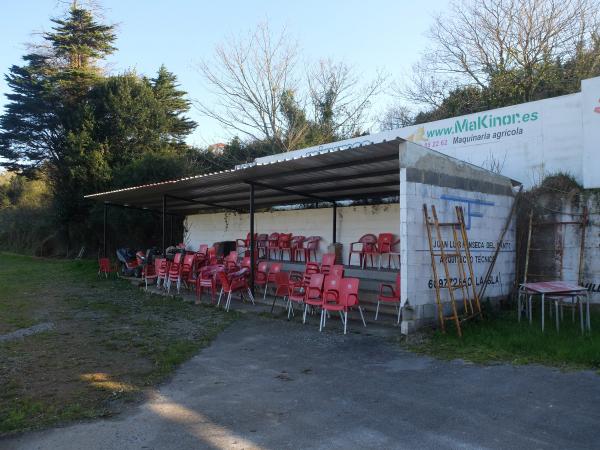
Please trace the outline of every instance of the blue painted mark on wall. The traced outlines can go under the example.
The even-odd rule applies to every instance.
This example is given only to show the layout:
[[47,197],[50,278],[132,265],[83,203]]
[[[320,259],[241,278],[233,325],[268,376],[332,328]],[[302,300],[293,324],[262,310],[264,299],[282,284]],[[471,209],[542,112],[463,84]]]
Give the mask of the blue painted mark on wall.
[[472,210],[472,206],[476,205],[479,206],[493,206],[496,204],[494,202],[484,201],[485,200],[470,199],[468,198],[450,195],[442,195],[440,198],[444,200],[457,202],[461,203],[466,204],[466,213],[467,219],[466,228],[468,231],[471,227],[471,221],[473,217],[482,218],[485,216],[482,213]]

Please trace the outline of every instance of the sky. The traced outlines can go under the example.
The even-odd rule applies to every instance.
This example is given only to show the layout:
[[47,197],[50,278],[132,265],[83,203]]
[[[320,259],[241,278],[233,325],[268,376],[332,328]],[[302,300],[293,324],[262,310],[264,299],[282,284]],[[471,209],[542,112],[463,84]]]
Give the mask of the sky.
[[[423,0],[419,1],[393,0],[358,0],[328,1],[304,0],[299,2],[235,0],[226,1],[170,0],[95,0],[102,8],[103,20],[117,26],[117,51],[109,57],[107,67],[113,74],[133,69],[141,74],[152,76],[162,64],[177,75],[182,88],[188,92],[191,101],[210,101],[210,95],[196,67],[200,61],[210,59],[216,45],[232,37],[246,34],[260,22],[268,21],[271,28],[276,31],[286,27],[289,33],[299,44],[302,54],[302,65],[327,57],[348,63],[366,79],[373,77],[378,69],[389,74],[391,80],[401,82],[409,76],[411,68],[428,44],[426,33],[433,21],[433,15],[445,11],[449,0]],[[2,0],[2,14],[0,18],[0,71],[5,75],[12,64],[20,64],[20,57],[27,52],[26,43],[40,41],[39,33],[51,29],[50,18],[63,15],[67,4],[59,0]],[[190,144],[205,146],[230,139],[233,134],[193,108],[189,115],[199,123],[198,128],[188,140]],[[381,96],[374,105],[374,113],[381,111],[392,101],[389,96]],[[3,77],[0,81],[0,107],[4,106],[7,87]]]

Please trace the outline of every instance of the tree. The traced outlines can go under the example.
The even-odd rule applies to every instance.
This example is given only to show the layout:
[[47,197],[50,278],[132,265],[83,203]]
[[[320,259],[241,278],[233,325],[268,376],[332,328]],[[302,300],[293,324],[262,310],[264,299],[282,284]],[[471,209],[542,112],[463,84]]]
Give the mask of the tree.
[[386,131],[409,126],[414,124],[414,117],[410,110],[405,106],[397,104],[392,104],[382,113],[378,119],[379,127],[381,131]]
[[281,103],[285,92],[295,92],[297,83],[293,76],[294,68],[298,54],[297,46],[284,31],[277,35],[272,34],[268,24],[262,23],[244,39],[231,40],[228,44],[217,46],[214,61],[203,61],[199,67],[201,74],[214,95],[214,106],[204,103],[198,103],[200,111],[227,127],[255,140],[266,139],[282,149],[289,149],[289,141],[294,140],[294,136],[286,136],[285,119],[282,114]]
[[44,45],[34,47],[34,51],[24,57],[25,65],[10,67],[6,80],[11,91],[7,96],[9,101],[5,113],[0,119],[0,156],[7,159],[2,164],[10,169],[22,171],[26,174],[33,174],[35,169],[43,166],[54,194],[59,221],[68,234],[72,224],[78,222],[85,214],[85,204],[81,197],[84,192],[99,186],[107,179],[107,166],[100,146],[93,142],[93,117],[85,97],[101,76],[98,61],[115,50],[112,44],[115,38],[112,26],[97,23],[90,12],[74,4],[63,19],[53,19],[53,30],[43,35]]
[[304,73],[299,72],[296,65],[300,55],[297,45],[284,30],[277,34],[273,33],[267,24],[263,23],[247,36],[229,42],[216,48],[215,58],[200,64],[200,72],[214,96],[212,103],[200,102],[198,107],[202,113],[251,141],[265,141],[280,151],[292,150],[303,146],[319,144],[360,134],[363,130],[373,98],[380,93],[386,77],[379,74],[372,80],[364,82],[351,66],[328,59],[323,60]]
[[382,72],[378,72],[375,78],[364,83],[360,80],[364,78],[350,66],[342,62],[336,62],[330,59],[319,60],[317,65],[307,74],[307,82],[313,110],[314,120],[322,136],[323,141],[327,142],[360,134],[364,129],[367,120],[366,116],[372,101],[382,90],[386,77]]
[[[401,91],[404,97],[426,107],[439,109],[450,93],[468,101],[464,109],[469,110],[478,96],[481,100],[480,108],[503,106],[578,91],[580,79],[600,74],[599,23],[597,13],[599,2],[594,0],[464,0],[452,2],[450,12],[436,17],[429,34],[433,45],[423,56],[422,60],[416,65],[411,83]],[[464,88],[473,89],[459,93]]]
[[196,128],[198,124],[184,115],[190,110],[191,102],[186,98],[187,93],[179,88],[177,78],[173,73],[168,71],[164,65],[161,66],[156,77],[151,80],[154,96],[164,110],[166,115],[166,123],[163,139],[172,144],[179,145],[183,145],[186,137]]

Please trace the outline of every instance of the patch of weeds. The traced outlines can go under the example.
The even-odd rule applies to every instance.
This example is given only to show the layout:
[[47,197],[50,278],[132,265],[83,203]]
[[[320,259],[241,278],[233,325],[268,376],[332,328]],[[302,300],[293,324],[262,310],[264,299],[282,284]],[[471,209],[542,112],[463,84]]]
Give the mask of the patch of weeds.
[[[444,359],[462,359],[477,363],[506,362],[516,364],[528,364],[535,363],[567,369],[587,369],[600,370],[600,335],[596,333],[582,335],[577,319],[574,324],[568,319],[562,321],[559,334],[555,330],[553,321],[549,320],[546,325],[546,330],[542,334],[540,322],[536,321],[531,325],[526,321],[518,322],[514,312],[504,312],[493,315],[488,315],[484,320],[465,324],[463,328],[463,337],[459,338],[451,326],[444,335],[438,330],[421,334],[422,338],[416,342],[408,340],[403,344],[414,351]],[[592,323],[600,323],[600,314],[596,310],[592,314]]]

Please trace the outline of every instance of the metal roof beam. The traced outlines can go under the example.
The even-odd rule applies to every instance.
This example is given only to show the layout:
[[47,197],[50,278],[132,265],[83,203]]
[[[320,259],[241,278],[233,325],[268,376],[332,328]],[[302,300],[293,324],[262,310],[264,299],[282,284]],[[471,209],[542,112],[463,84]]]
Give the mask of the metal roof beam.
[[[127,204],[121,204],[105,201],[104,204],[111,207],[116,207],[126,209],[130,209],[142,211],[149,212],[157,214],[162,215],[162,211],[150,208],[144,207],[140,207]],[[168,212],[165,214],[173,216],[185,217],[185,214],[173,213]]]
[[168,194],[163,195],[167,198],[171,198],[172,199],[186,202],[195,204],[199,204],[217,208],[230,210],[237,211],[236,209],[231,207],[204,201],[199,201],[182,197],[176,196],[169,194]]
[[336,201],[330,199],[298,191],[284,187],[275,186],[259,182],[247,180],[244,181],[250,185],[262,187],[266,189],[269,189],[286,193],[290,194],[314,199],[318,201],[323,201],[332,203]]

